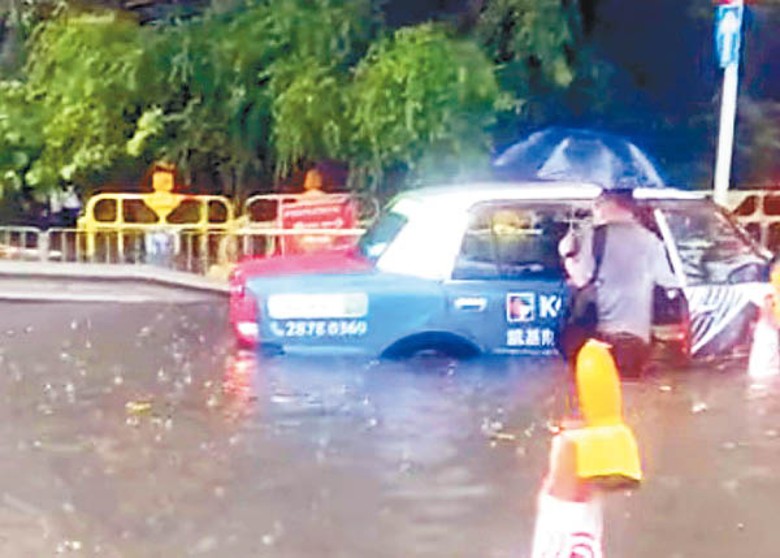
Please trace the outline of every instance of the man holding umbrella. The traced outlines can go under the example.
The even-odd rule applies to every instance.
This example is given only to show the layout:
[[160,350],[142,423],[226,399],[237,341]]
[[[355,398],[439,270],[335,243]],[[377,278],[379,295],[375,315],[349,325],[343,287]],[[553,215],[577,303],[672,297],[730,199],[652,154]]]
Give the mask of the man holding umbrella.
[[632,189],[623,187],[614,189],[605,189],[595,201],[593,208],[593,227],[570,231],[561,241],[559,248],[574,293],[570,314],[561,333],[561,351],[570,363],[588,338],[597,338],[610,344],[619,370],[624,375],[640,375],[649,360],[653,307],[653,294],[656,286],[671,289],[680,286],[671,270],[663,243],[656,235],[640,223]]

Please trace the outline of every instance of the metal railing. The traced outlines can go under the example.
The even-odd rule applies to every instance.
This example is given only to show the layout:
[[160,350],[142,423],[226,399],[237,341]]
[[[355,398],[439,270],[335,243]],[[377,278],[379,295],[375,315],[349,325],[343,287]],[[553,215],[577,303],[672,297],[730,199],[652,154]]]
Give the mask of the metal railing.
[[727,207],[735,218],[760,244],[774,253],[780,252],[780,191],[776,189],[763,189],[759,190],[732,190],[728,191]]
[[35,227],[25,226],[2,226],[0,229],[0,259],[25,260],[44,260],[48,259],[49,251],[47,246],[41,242],[41,231]]
[[347,193],[345,194],[328,194],[325,198],[313,197],[302,194],[262,194],[251,196],[244,202],[241,208],[239,220],[243,226],[277,227],[281,228],[281,207],[286,204],[301,202],[309,202],[327,199],[331,201],[348,200],[355,206],[357,222],[363,227],[372,222],[378,215],[380,208],[378,200],[371,195],[356,193]]
[[[273,227],[246,227],[236,230],[214,230],[188,229],[162,230],[129,228],[112,231],[86,231],[77,229],[59,228],[40,230],[34,227],[9,227],[0,227],[0,259],[52,262],[115,264],[148,264],[200,274],[214,273],[216,267],[226,268],[247,257],[265,257],[279,253],[285,239],[295,238],[303,242],[308,239],[325,239],[342,246],[351,244],[364,232],[364,228],[344,229],[284,229]],[[315,241],[312,249],[317,249],[319,243]]]

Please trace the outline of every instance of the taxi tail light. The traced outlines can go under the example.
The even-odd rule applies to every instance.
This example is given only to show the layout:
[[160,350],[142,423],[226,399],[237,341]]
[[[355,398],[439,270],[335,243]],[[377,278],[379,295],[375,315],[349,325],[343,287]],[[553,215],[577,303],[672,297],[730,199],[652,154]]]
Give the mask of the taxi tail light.
[[680,321],[675,328],[675,333],[673,337],[674,341],[677,342],[681,352],[688,357],[690,356],[692,336],[690,315],[686,306],[685,311]]
[[239,345],[253,347],[259,342],[258,306],[259,301],[246,286],[245,278],[239,273],[234,273],[230,279],[230,320]]
[[239,342],[243,345],[255,345],[259,340],[259,324],[255,321],[241,321],[236,324],[236,335]]
[[677,344],[680,356],[687,360],[691,358],[692,340],[692,336],[690,315],[686,306],[686,310],[682,319],[675,329],[674,340]]

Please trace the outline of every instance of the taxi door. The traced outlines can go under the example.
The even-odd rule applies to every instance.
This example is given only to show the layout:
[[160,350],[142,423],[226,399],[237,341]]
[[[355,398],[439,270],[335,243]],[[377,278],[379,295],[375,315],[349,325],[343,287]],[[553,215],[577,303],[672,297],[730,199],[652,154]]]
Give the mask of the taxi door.
[[528,279],[486,281],[454,279],[446,283],[448,321],[451,330],[473,341],[486,352],[495,353],[520,352],[529,353],[547,353],[555,351],[557,331],[565,294],[563,281],[550,279]]
[[566,232],[566,208],[561,205],[547,204],[532,206],[522,202],[509,204],[491,204],[474,210],[450,279],[444,283],[447,303],[447,318],[451,330],[472,340],[485,351],[499,353],[514,352],[546,354],[555,351],[557,333],[566,294],[563,272],[556,244]]

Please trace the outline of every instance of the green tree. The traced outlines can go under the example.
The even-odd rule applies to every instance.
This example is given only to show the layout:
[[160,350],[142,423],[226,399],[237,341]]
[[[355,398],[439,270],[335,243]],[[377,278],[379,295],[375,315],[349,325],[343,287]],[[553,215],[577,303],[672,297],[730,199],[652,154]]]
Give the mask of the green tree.
[[274,77],[274,84],[278,89],[273,97],[273,135],[277,176],[287,175],[292,169],[306,162],[321,159],[340,159],[349,155],[349,144],[352,132],[349,118],[348,81],[346,74],[337,72],[332,68],[317,65],[317,61],[312,59],[302,59],[298,66],[288,63],[282,69],[280,64]]
[[53,17],[67,9],[67,0],[0,0],[0,74],[8,76],[16,74],[23,67],[25,50],[24,45],[38,24]]
[[[448,22],[407,27],[388,36],[372,0],[248,0],[217,4],[201,16],[178,21],[174,16],[143,27],[123,12],[95,10],[83,13],[66,6],[64,0],[40,0],[26,16],[27,60],[18,82],[6,82],[0,90],[0,146],[5,148],[0,171],[12,171],[14,179],[44,190],[63,180],[88,181],[123,165],[143,166],[161,157],[175,161],[193,183],[240,197],[259,182],[267,183],[321,157],[349,160],[359,184],[376,186],[389,171],[411,172],[416,178],[478,174],[487,167],[498,121],[543,121],[573,90],[589,92],[591,100],[605,97],[604,74],[583,52],[576,3],[559,0],[484,0],[472,27],[456,29]],[[29,121],[22,123],[18,106],[28,106]],[[26,125],[32,133],[19,135]]]
[[127,145],[128,154],[146,161],[162,158],[174,161],[190,180],[197,178],[199,182],[212,171],[229,188],[235,189],[248,169],[261,170],[264,160],[264,146],[268,128],[264,126],[269,110],[266,90],[258,86],[258,75],[265,58],[269,62],[268,41],[263,40],[262,22],[255,28],[247,28],[245,22],[217,17],[209,17],[169,27],[148,28],[146,32],[147,49],[143,66],[149,69],[145,77],[150,94],[134,135]]
[[467,175],[477,173],[487,165],[491,146],[489,130],[495,119],[496,111],[509,103],[510,98],[502,95],[494,74],[493,66],[474,42],[452,38],[439,26],[425,24],[417,27],[401,29],[388,39],[380,41],[357,67],[352,98],[354,131],[353,159],[356,171],[375,187],[385,171],[401,166],[410,170],[418,178],[430,178],[434,175]]
[[284,175],[297,166],[322,158],[344,158],[349,156],[352,131],[349,115],[350,105],[349,92],[353,67],[366,53],[370,44],[381,32],[381,19],[369,0],[318,0],[314,2],[298,0],[272,0],[271,5],[275,34],[286,53],[278,58],[269,70],[273,97],[273,136],[277,175]]
[[84,14],[66,13],[38,26],[32,36],[26,71],[26,100],[40,111],[43,124],[42,129],[43,146],[40,156],[32,165],[25,178],[30,186],[49,190],[61,180],[84,182],[94,173],[107,170],[125,155],[124,146],[134,130],[139,106],[143,102],[144,86],[139,81],[142,46],[138,27],[133,21],[122,18],[115,11]]
[[568,2],[560,0],[486,0],[482,5],[472,32],[496,65],[499,82],[502,87],[524,101],[514,115],[506,115],[511,122],[524,121],[535,123],[543,122],[561,111],[559,107],[567,101],[565,95],[577,81],[578,73],[586,68],[577,57],[577,52],[582,43],[581,20],[577,2]]
[[25,176],[43,149],[43,138],[41,132],[43,121],[39,105],[27,103],[27,92],[24,84],[18,81],[0,81],[0,199],[6,193],[20,190],[25,183]]
[[343,84],[347,79],[350,65],[362,54],[376,29],[376,22],[369,2],[349,0],[318,0],[314,2],[299,0],[271,0],[251,3],[231,11],[212,12],[202,19],[167,28],[159,28],[150,42],[149,67],[160,68],[154,86],[156,102],[147,107],[142,123],[129,146],[133,154],[151,153],[155,156],[165,156],[192,170],[216,168],[231,194],[241,194],[250,175],[270,180],[309,160],[341,153],[344,132]]

